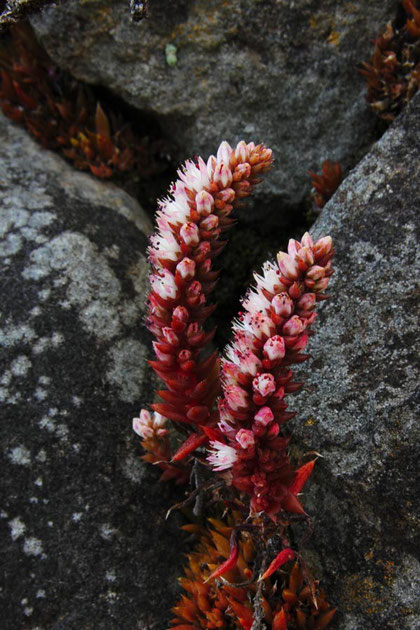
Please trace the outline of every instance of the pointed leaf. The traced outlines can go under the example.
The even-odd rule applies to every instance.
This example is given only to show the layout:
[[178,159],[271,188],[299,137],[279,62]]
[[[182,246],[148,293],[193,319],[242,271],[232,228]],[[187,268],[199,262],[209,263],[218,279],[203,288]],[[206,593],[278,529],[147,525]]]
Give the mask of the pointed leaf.
[[290,486],[289,490],[292,494],[297,495],[301,491],[312,472],[315,464],[316,459],[314,459],[300,467],[296,472],[296,476],[294,481],[292,485]]
[[294,558],[295,553],[291,548],[286,548],[281,551],[271,563],[268,568],[265,572],[260,578],[261,581],[269,577],[278,569],[290,560]]
[[95,116],[95,127],[96,133],[106,138],[110,139],[111,135],[110,126],[108,119],[99,102],[97,104]]

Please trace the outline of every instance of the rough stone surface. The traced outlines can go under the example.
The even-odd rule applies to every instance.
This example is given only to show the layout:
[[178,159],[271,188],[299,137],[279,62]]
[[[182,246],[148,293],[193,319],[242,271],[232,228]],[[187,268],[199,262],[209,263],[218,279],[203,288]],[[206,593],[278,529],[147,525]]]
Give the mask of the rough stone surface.
[[74,171],[58,157],[42,150],[24,132],[0,118],[0,229],[1,293],[0,344],[0,448],[2,479],[0,518],[2,571],[1,588],[2,628],[50,630],[120,629],[163,630],[166,626],[181,566],[176,518],[164,521],[166,511],[175,500],[168,485],[157,483],[158,473],[140,461],[140,448],[130,426],[130,418],[148,398],[148,377],[145,373],[146,334],[142,325],[147,270],[144,257],[146,238],[138,226],[147,228],[147,221],[137,203],[121,191]]
[[295,400],[302,422],[293,424],[304,446],[318,451],[325,457],[317,462],[315,477],[306,504],[316,520],[313,547],[317,550],[319,563],[324,569],[328,594],[340,609],[337,626],[341,630],[413,630],[420,627],[418,476],[419,447],[418,354],[418,294],[419,260],[418,253],[420,194],[420,98],[419,94],[396,122],[349,176],[325,208],[314,229],[315,236],[330,233],[336,242],[336,271],[330,292],[332,299],[323,308],[316,334],[311,340],[310,351],[313,357],[306,391]]
[[155,114],[168,135],[178,143],[182,160],[196,153],[207,155],[214,152],[222,139],[234,142],[240,139],[263,141],[274,149],[277,165],[263,190],[257,191],[261,206],[269,203],[281,225],[281,207],[289,209],[301,203],[309,188],[308,169],[319,169],[323,159],[339,160],[345,167],[355,164],[371,141],[376,123],[364,100],[365,86],[356,66],[371,55],[373,39],[396,11],[396,0],[373,0],[369,2],[337,2],[333,0],[204,0],[153,0],[150,4],[150,17],[135,25],[128,20],[127,0],[68,0],[65,4],[33,19],[37,33],[53,58],[81,79],[106,86],[138,109]]

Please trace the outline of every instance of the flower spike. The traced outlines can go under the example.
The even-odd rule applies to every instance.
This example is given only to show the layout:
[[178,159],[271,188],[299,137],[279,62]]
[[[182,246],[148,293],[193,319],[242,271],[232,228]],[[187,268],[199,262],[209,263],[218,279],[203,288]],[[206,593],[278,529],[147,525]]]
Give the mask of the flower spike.
[[[211,341],[214,331],[205,331],[204,323],[215,307],[207,302],[219,275],[213,268],[213,260],[222,250],[225,244],[221,237],[232,224],[230,214],[243,198],[249,195],[263,173],[271,168],[272,156],[270,149],[242,141],[234,149],[226,142],[222,142],[216,156],[211,156],[206,163],[199,157],[195,162],[189,161],[178,171],[179,179],[172,185],[169,197],[160,202],[157,214],[157,230],[151,237],[148,252],[152,268],[150,279],[151,289],[148,299],[148,313],[146,325],[155,337],[153,345],[156,359],[150,363],[167,388],[157,393],[164,400],[151,406],[155,411],[176,423],[181,423],[188,434],[201,433],[200,425],[215,426],[217,419],[214,410],[214,403],[220,392],[219,362],[217,353],[202,359],[202,351]],[[194,446],[202,444],[203,439],[187,439],[186,444],[178,449],[174,460],[179,460],[193,452]]]
[[262,275],[256,275],[256,287],[248,293],[243,302],[244,311],[233,325],[234,341],[228,348],[222,363],[223,396],[219,402],[220,421],[218,425],[223,437],[212,443],[208,460],[216,471],[230,471],[233,486],[251,496],[250,504],[251,514],[265,513],[275,520],[277,512],[284,511],[303,514],[304,510],[296,496],[313,470],[313,462],[304,465],[297,471],[292,470],[287,453],[288,439],[282,435],[282,425],[296,414],[287,410],[286,395],[298,391],[303,384],[294,381],[290,366],[304,361],[309,357],[302,352],[308,343],[310,328],[316,318],[315,307],[327,287],[332,273],[331,260],[334,252],[331,238],[327,236],[314,242],[307,232],[300,243],[293,239],[289,242],[288,251],[278,253],[277,264],[265,263]]

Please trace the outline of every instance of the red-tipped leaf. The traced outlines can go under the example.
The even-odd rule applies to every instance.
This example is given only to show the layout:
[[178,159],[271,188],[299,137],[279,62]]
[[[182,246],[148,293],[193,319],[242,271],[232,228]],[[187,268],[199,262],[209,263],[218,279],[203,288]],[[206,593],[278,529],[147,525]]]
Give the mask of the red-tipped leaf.
[[265,572],[260,579],[263,580],[269,577],[277,570],[287,562],[295,557],[295,553],[291,548],[286,548],[281,551],[271,563],[268,568]]

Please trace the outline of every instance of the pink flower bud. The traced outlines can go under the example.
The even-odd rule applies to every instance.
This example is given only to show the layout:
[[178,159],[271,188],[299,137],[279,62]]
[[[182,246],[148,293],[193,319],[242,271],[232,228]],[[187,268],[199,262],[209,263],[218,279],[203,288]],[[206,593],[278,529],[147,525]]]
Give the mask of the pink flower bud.
[[176,286],[174,276],[168,269],[159,270],[159,273],[153,274],[150,277],[150,281],[153,289],[161,298],[166,299],[176,299],[178,292],[178,287]]
[[247,393],[239,386],[232,385],[227,387],[225,393],[225,397],[228,404],[231,409],[235,411],[241,408],[245,408],[248,406]]
[[[146,422],[140,418],[133,418],[133,422],[132,426],[135,433],[144,439],[149,439],[153,438],[154,434],[153,428]],[[151,418],[150,421],[151,424]]]
[[209,178],[213,178],[214,173],[217,163],[216,156],[212,155],[208,158],[207,163],[207,173]]
[[314,256],[311,248],[307,247],[301,247],[297,255],[297,258],[303,261],[306,265],[310,266],[314,264]]
[[278,265],[282,274],[288,279],[295,280],[299,277],[300,273],[299,267],[297,262],[289,255],[283,252],[279,252],[277,256]]
[[236,435],[235,438],[242,448],[246,449],[255,445],[255,440],[252,430],[240,429]]
[[312,248],[313,246],[313,240],[309,233],[307,231],[303,236],[301,240],[301,244],[303,247],[307,247]]
[[298,335],[305,330],[305,323],[296,315],[292,316],[284,325],[282,331],[283,335],[290,336],[294,336]]
[[296,240],[294,239],[290,239],[289,241],[287,251],[288,249],[288,254],[293,258],[294,258],[300,249],[301,247],[300,243]]
[[195,273],[195,269],[196,265],[194,261],[188,258],[185,258],[176,266],[176,270],[180,275],[184,279],[190,279],[194,277]]
[[189,313],[186,307],[182,306],[177,306],[173,311],[172,316],[182,322],[186,323],[189,319]]
[[287,293],[283,292],[283,293],[275,295],[272,301],[272,305],[276,314],[282,317],[287,318],[293,313],[294,309],[294,303]]
[[219,218],[215,215],[211,214],[201,221],[200,225],[200,229],[207,230],[212,230],[217,227],[219,222]]
[[324,291],[327,287],[329,283],[329,278],[323,278],[315,283],[313,290],[316,292],[320,292]]
[[276,388],[275,378],[274,378],[273,374],[267,373],[263,373],[254,378],[253,383],[252,382],[254,392],[258,393],[264,397],[270,396],[271,394],[275,392]]
[[170,328],[166,327],[162,329],[162,332],[166,341],[171,345],[175,347],[179,345],[179,338],[177,334]]
[[204,216],[209,215],[212,211],[214,204],[214,199],[212,195],[208,192],[203,190],[196,195],[195,200],[198,213]]
[[245,141],[242,141],[237,144],[235,151],[235,155],[239,163],[243,163],[247,161],[248,155],[247,145],[246,145]]
[[231,172],[228,166],[223,162],[217,164],[215,170],[213,179],[216,184],[221,188],[227,188],[232,182],[233,177]]
[[251,167],[249,163],[245,162],[238,165],[235,169],[234,173],[234,177],[235,181],[244,180],[248,180],[251,174]]
[[234,200],[236,195],[235,191],[231,188],[226,188],[217,193],[217,199],[218,199],[226,203],[230,203]]
[[225,163],[225,164],[229,164],[231,155],[233,151],[233,150],[227,141],[223,141],[220,145],[217,152],[217,156],[216,157],[218,161],[221,161]]
[[305,293],[298,301],[296,305],[297,309],[305,311],[309,311],[313,309],[315,307],[316,301],[316,295],[313,293]]
[[314,265],[307,271],[306,276],[308,278],[316,281],[322,279],[325,275],[325,268],[317,265]]
[[272,411],[269,406],[263,406],[257,413],[254,417],[255,421],[262,424],[263,426],[267,426],[269,423],[273,421],[274,417],[274,415]]
[[180,235],[186,245],[190,246],[194,246],[198,244],[200,239],[199,234],[199,230],[196,224],[191,222],[188,222],[183,225],[180,230]]
[[313,247],[313,251],[317,259],[322,258],[331,252],[333,244],[332,243],[332,239],[329,235],[320,239],[315,243]]
[[265,354],[269,360],[273,361],[278,360],[284,358],[285,354],[285,346],[283,337],[279,335],[275,335],[266,341],[263,348]]

